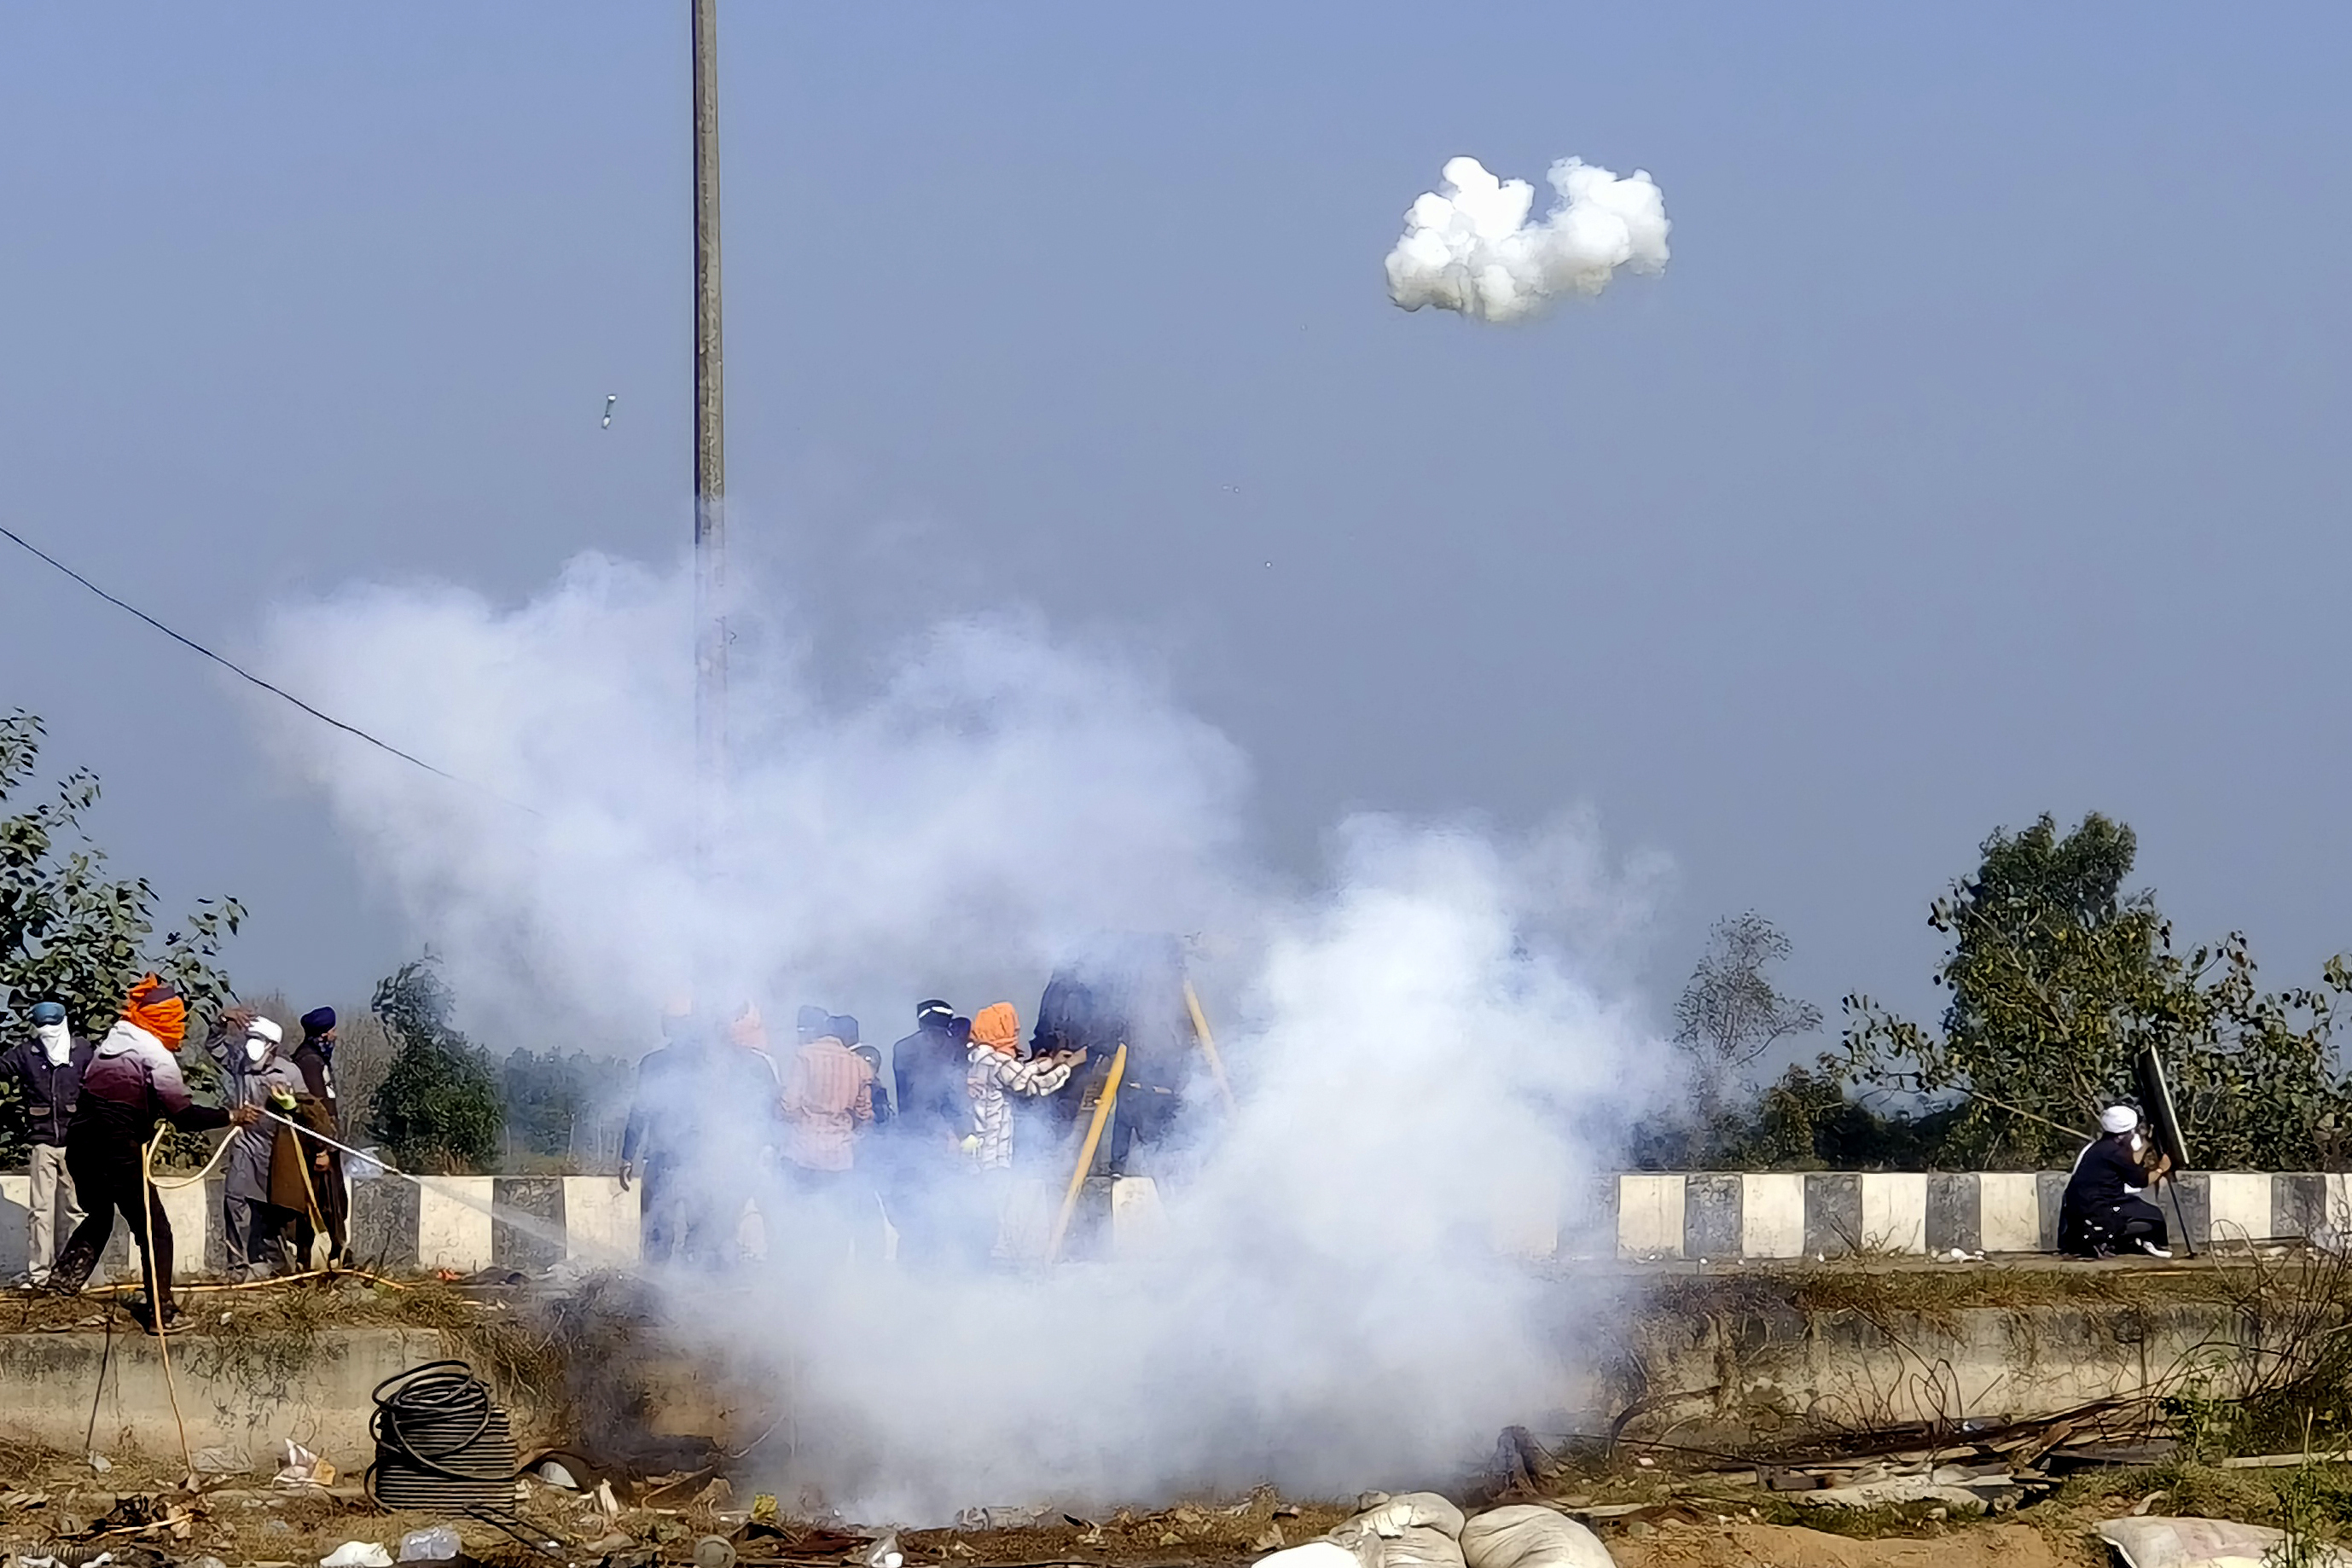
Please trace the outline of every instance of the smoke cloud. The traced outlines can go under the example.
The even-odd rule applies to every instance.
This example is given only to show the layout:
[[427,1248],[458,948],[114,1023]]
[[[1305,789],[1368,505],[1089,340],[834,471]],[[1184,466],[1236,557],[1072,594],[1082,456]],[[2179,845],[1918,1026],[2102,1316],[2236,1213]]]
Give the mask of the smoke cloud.
[[919,997],[1014,1001],[1027,1026],[1049,966],[1075,942],[1107,928],[1195,934],[1239,1109],[1196,1084],[1178,1150],[1159,1165],[1169,1226],[1156,1255],[1029,1273],[911,1269],[806,1256],[788,1211],[754,1289],[689,1288],[677,1321],[788,1408],[793,1438],[762,1450],[791,1495],[872,1519],[935,1522],[964,1506],[1048,1500],[1087,1508],[1263,1482],[1333,1494],[1450,1476],[1489,1451],[1500,1426],[1541,1418],[1560,1398],[1559,1323],[1577,1288],[1500,1255],[1495,1227],[1563,1211],[1572,1242],[1583,1179],[1614,1162],[1613,1130],[1654,1090],[1661,1053],[1637,1010],[1591,983],[1592,958],[1641,917],[1650,873],[1613,866],[1583,822],[1510,839],[1466,825],[1360,816],[1335,827],[1322,884],[1295,885],[1252,852],[1246,760],[1132,661],[1062,643],[1024,618],[947,621],[907,644],[855,702],[821,693],[782,623],[753,635],[732,695],[736,750],[724,879],[707,889],[693,879],[689,575],[592,557],[520,607],[446,587],[365,587],[280,610],[268,633],[276,661],[317,699],[486,788],[471,792],[266,714],[284,758],[321,790],[362,860],[445,958],[469,1029],[504,1046],[651,1041],[659,1005],[698,971],[779,1021],[803,1000],[863,1013],[869,1042],[904,1031]]
[[1421,195],[1407,212],[1405,231],[1385,260],[1391,300],[1408,311],[1432,306],[1494,322],[1538,319],[1562,295],[1598,295],[1620,271],[1662,273],[1669,258],[1667,220],[1660,189],[1643,170],[1624,178],[1573,157],[1554,163],[1547,176],[1559,199],[1541,222],[1529,223],[1535,191],[1524,179],[1500,180],[1472,157],[1454,157],[1443,168],[1443,190]]

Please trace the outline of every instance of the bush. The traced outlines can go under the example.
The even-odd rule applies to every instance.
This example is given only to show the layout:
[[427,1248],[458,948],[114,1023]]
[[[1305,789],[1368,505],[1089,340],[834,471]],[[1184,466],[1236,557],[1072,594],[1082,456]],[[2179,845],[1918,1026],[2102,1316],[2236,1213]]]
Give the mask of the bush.
[[396,1042],[396,1053],[373,1099],[368,1126],[401,1169],[416,1173],[464,1173],[488,1171],[497,1161],[503,1121],[497,1077],[486,1054],[449,1023],[454,1000],[429,956],[406,964],[378,984],[371,1008]]

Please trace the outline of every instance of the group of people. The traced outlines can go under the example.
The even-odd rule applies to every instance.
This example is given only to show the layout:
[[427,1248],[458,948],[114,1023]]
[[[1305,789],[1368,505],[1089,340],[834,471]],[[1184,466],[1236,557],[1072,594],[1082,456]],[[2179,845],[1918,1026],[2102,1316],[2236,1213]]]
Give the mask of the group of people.
[[[1054,975],[1026,1047],[1014,1005],[998,1001],[966,1017],[937,997],[918,1004],[913,1032],[895,1044],[888,1075],[853,1016],[802,1007],[791,1055],[779,1060],[752,1006],[714,1030],[681,1004],[664,1016],[665,1045],[642,1060],[622,1152],[621,1185],[640,1184],[646,1258],[731,1261],[749,1212],[770,1229],[797,1220],[875,1235],[885,1218],[898,1232],[900,1258],[918,1264],[978,1262],[1003,1254],[1006,1193],[1018,1167],[1068,1171],[1082,1112],[1112,1097],[1104,1168],[1119,1174],[1137,1148],[1164,1140],[1186,1080],[1190,1007],[1172,944],[1153,943]],[[243,1005],[225,1010],[205,1047],[222,1075],[221,1104],[199,1102],[180,1066],[189,1009],[173,986],[151,973],[132,986],[102,1037],[75,1032],[65,1004],[47,999],[30,1008],[31,1033],[0,1055],[0,1080],[15,1083],[30,1140],[29,1283],[68,1295],[85,1288],[120,1217],[142,1253],[152,1328],[173,1323],[173,1237],[151,1170],[151,1147],[165,1127],[190,1132],[226,1128],[223,1230],[230,1271],[249,1278],[308,1268],[322,1238],[330,1264],[349,1259],[348,1199],[333,1066],[337,1017],[329,1007],[301,1016],[302,1039],[289,1051],[279,1025]],[[2104,1110],[2100,1135],[2078,1157],[2061,1202],[2059,1250],[2090,1258],[2132,1250],[2169,1258],[2165,1216],[2145,1194],[2171,1170],[2128,1105]]]
[[746,1211],[754,1211],[772,1243],[780,1225],[803,1231],[877,1234],[886,1215],[899,1232],[903,1255],[942,1245],[945,1215],[975,1205],[954,1203],[953,1183],[983,1188],[1013,1163],[1013,1100],[1060,1092],[1087,1055],[1081,1047],[1024,1058],[1016,1009],[999,1002],[967,1018],[937,998],[918,1005],[915,1031],[893,1047],[893,1071],[885,1075],[880,1051],[862,1042],[856,1018],[809,1005],[797,1013],[792,1052],[779,1058],[756,1009],[745,1005],[721,1031],[698,1022],[689,1008],[675,1005],[663,1020],[665,1044],[642,1060],[622,1147],[621,1184],[639,1187],[645,1257],[721,1264],[737,1257]]
[[879,1236],[885,1220],[898,1235],[898,1257],[909,1264],[982,1263],[1013,1250],[1005,1212],[1017,1170],[1068,1172],[1086,1116],[1107,1092],[1114,1097],[1101,1152],[1108,1173],[1122,1173],[1138,1148],[1164,1142],[1187,1079],[1192,1030],[1179,950],[1171,938],[1139,938],[1097,946],[1054,974],[1026,1044],[1015,1005],[998,1001],[965,1016],[940,997],[917,1004],[914,1032],[895,1042],[887,1075],[879,1051],[862,1043],[857,1019],[811,1005],[799,1009],[791,1054],[778,1058],[757,1010],[746,1005],[723,1028],[675,1004],[664,1019],[664,1046],[643,1059],[622,1149],[622,1183],[640,1185],[646,1256],[722,1263],[737,1256],[743,1222],[754,1211],[772,1245],[780,1223],[801,1234]]
[[14,1082],[26,1110],[31,1149],[27,1283],[71,1295],[87,1286],[120,1216],[141,1252],[143,1276],[153,1282],[147,1320],[151,1329],[168,1329],[178,1318],[173,1297],[173,1237],[154,1177],[151,1150],[161,1130],[230,1130],[224,1148],[223,1222],[227,1264],[247,1279],[304,1268],[322,1236],[331,1262],[348,1256],[348,1191],[335,1142],[342,1139],[332,1067],[337,1017],[323,1006],[302,1016],[303,1040],[288,1052],[281,1026],[241,1005],[226,1009],[205,1047],[223,1076],[222,1104],[204,1104],[193,1095],[180,1060],[191,1022],[186,1003],[172,984],[151,973],[133,984],[102,1037],[77,1032],[63,1002],[45,999],[30,1008],[31,1034],[0,1055],[0,1079]]

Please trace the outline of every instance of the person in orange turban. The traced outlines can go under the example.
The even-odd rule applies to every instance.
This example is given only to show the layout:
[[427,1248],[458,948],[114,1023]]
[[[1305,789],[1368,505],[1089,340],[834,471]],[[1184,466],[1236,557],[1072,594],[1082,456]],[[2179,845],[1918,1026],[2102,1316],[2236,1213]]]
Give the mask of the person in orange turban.
[[152,973],[131,987],[122,1013],[123,1019],[148,1032],[167,1048],[176,1052],[184,1041],[187,1028],[187,1008],[177,990]]
[[249,1105],[228,1109],[200,1104],[192,1098],[174,1054],[187,1035],[187,1006],[175,988],[151,973],[131,988],[120,1019],[97,1048],[83,1079],[81,1096],[68,1131],[67,1163],[88,1213],[59,1255],[47,1288],[55,1294],[78,1294],[99,1262],[119,1213],[143,1254],[155,1282],[146,1323],[150,1332],[163,1332],[179,1321],[172,1298],[173,1257],[172,1230],[160,1199],[144,1178],[144,1147],[163,1121],[188,1131],[254,1124],[259,1114]]
[[1013,1121],[1008,1097],[1015,1093],[1042,1097],[1060,1089],[1087,1054],[1082,1050],[1023,1060],[1018,1058],[1021,1024],[1013,1004],[1001,1002],[983,1008],[973,1017],[970,1037],[967,1087],[973,1111],[972,1150],[982,1172],[1009,1169],[1013,1163]]

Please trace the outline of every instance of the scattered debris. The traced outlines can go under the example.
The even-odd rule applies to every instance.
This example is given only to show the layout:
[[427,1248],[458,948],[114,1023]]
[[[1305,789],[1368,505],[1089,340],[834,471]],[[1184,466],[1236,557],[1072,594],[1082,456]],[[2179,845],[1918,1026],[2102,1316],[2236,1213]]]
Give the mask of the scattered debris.
[[320,1568],[394,1568],[394,1558],[381,1544],[359,1541],[349,1541],[320,1561]]
[[325,1488],[332,1485],[338,1475],[336,1468],[314,1452],[289,1438],[286,1441],[284,1461],[272,1484],[284,1489]]
[[398,1543],[397,1561],[402,1563],[450,1563],[463,1554],[459,1533],[454,1526],[440,1525],[408,1531],[403,1534]]

